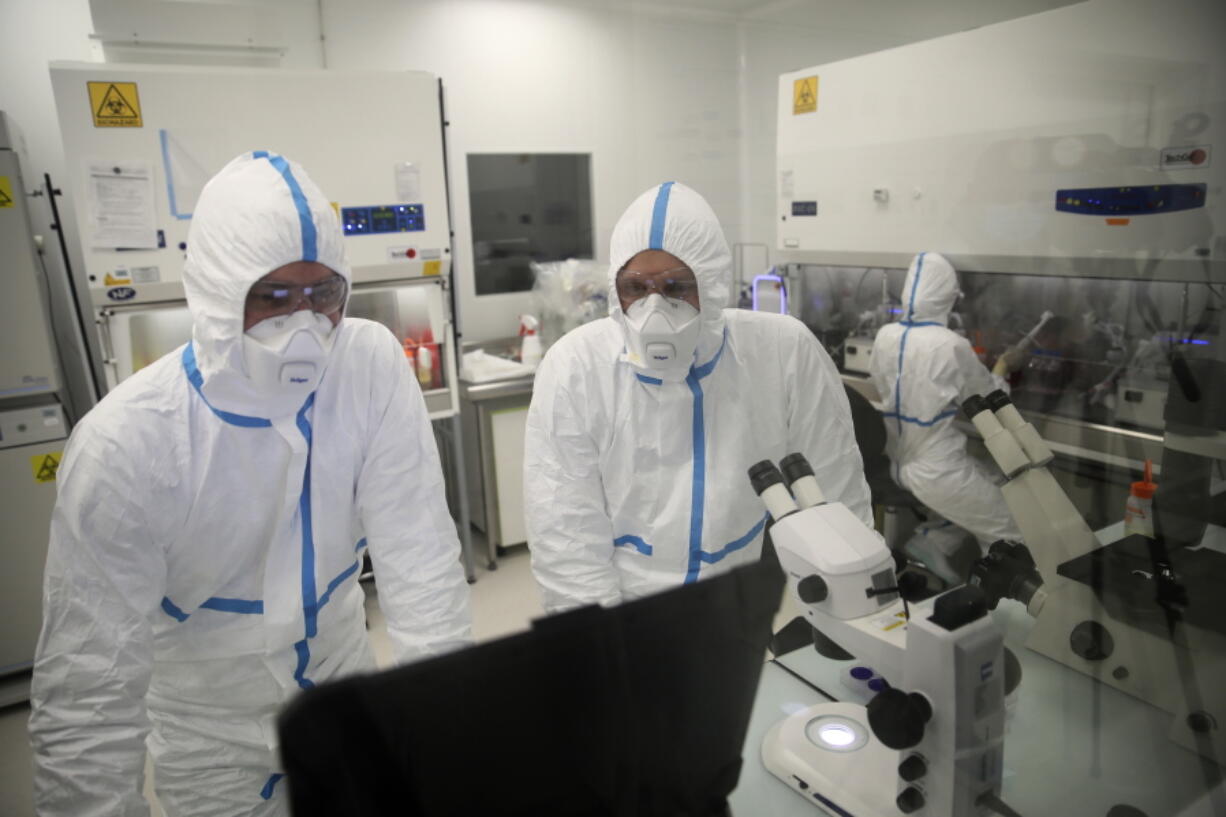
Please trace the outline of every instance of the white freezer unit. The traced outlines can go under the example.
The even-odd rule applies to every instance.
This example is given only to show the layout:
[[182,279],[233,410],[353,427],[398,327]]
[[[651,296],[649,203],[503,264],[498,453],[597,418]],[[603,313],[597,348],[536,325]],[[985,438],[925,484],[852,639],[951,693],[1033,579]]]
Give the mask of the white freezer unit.
[[19,155],[20,140],[4,113],[0,110],[0,274],[5,290],[0,300],[0,486],[0,520],[4,520],[0,541],[0,664],[0,708],[28,697],[28,684],[23,675],[32,665],[40,626],[43,567],[46,559],[50,520],[56,494],[56,473],[69,430],[66,416],[58,400],[62,379],[45,293],[47,284],[36,247],[27,202],[27,180],[23,177]]
[[790,260],[826,264],[904,267],[918,250],[940,250],[960,268],[991,272],[1128,277],[1174,280],[1226,280],[1226,212],[1221,201],[1226,178],[1226,52],[1220,41],[1226,26],[1226,5],[1214,0],[1182,0],[1162,4],[1141,0],[1090,0],[1057,10],[782,75],[778,87],[777,245]]

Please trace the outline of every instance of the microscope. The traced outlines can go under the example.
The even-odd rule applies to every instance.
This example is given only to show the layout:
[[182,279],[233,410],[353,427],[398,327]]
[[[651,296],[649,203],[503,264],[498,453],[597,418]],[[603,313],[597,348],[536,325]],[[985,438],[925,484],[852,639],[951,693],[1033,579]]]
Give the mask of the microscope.
[[[1025,544],[998,541],[972,569],[969,583],[982,589],[992,610],[1003,597],[1021,602],[1035,621],[1026,642],[1027,647],[1070,668],[1173,714],[1169,739],[1220,764],[1226,765],[1226,619],[1219,597],[1226,584],[1226,554],[1199,545],[1204,521],[1194,536],[1131,536],[1104,547],[1047,468],[1055,455],[1001,390],[985,397],[971,396],[962,405],[1007,481],[1002,487],[1003,496],[1024,537]],[[1176,491],[1166,504],[1175,508],[1192,487],[1180,485],[1180,460],[1169,453],[1179,440],[1168,430],[1163,480]],[[1184,448],[1211,457],[1215,436],[1188,437]],[[1219,406],[1212,410],[1219,424],[1222,416]],[[1161,487],[1155,505],[1163,499]]]
[[800,795],[835,814],[880,817],[911,814],[966,817],[996,813],[1002,775],[1005,679],[1003,636],[990,617],[982,589],[965,585],[911,606],[900,595],[893,556],[882,539],[841,503],[825,501],[812,469],[801,454],[792,454],[781,461],[782,470],[766,460],[750,468],[750,481],[775,521],[770,533],[790,591],[805,606],[805,616],[815,631],[877,670],[890,683],[865,705],[847,702],[821,703],[793,714],[769,729],[762,746],[763,765]]

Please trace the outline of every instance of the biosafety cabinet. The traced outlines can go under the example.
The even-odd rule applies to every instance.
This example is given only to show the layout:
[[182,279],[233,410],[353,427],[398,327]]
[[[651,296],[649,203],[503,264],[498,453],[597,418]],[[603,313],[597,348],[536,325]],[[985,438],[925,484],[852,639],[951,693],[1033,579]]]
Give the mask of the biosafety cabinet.
[[[1043,758],[1048,768],[1019,782],[1034,799],[1021,812],[1223,814],[1222,770],[1226,763],[1226,619],[1218,598],[1226,572],[1226,160],[1226,5],[1216,0],[1088,0],[1043,13],[779,76],[776,233],[797,315],[821,338],[851,387],[872,392],[896,437],[919,434],[951,412],[983,469],[977,477],[1003,486],[999,508],[1019,524],[1035,584],[1048,594],[1039,609],[1025,609],[1006,593],[996,611],[1017,611],[1022,628],[1006,634],[1006,646],[1021,656],[1044,655],[1051,677],[1020,680],[1014,735],[1004,737],[1006,776],[1032,758]],[[864,358],[879,327],[902,321],[903,347],[887,367],[925,347],[905,341],[937,330],[911,319],[903,280],[913,256],[939,252],[959,271],[960,298],[948,321],[988,368],[1009,348],[1024,360],[1007,375],[1012,403],[1055,455],[1008,472],[979,442],[995,432],[965,423],[965,393],[932,418],[906,414],[906,391],[876,395]],[[961,514],[974,515],[955,489],[938,509],[906,496],[897,504],[917,509],[928,525],[897,541],[913,564],[938,563],[938,547],[921,542]],[[1069,806],[1069,795],[1079,785],[1053,783],[1056,766],[1106,796],[1101,809]],[[1204,785],[1144,774],[1165,762],[1204,771]],[[1046,487],[1022,503],[1018,487],[1040,469]],[[982,542],[969,558],[1001,559],[1000,543]],[[1042,724],[1041,739],[1017,740],[1017,723]],[[1044,534],[1036,520],[1053,520],[1065,509],[1059,534]],[[1091,690],[1093,705],[1069,706],[1073,690]],[[1082,536],[1077,553],[1059,550],[1075,526]],[[943,450],[918,454],[952,462],[959,454]],[[1126,737],[1124,723],[1145,723],[1147,728]]]
[[[78,286],[98,330],[90,340],[98,379],[108,389],[191,338],[191,321],[181,280],[192,213],[204,184],[234,157],[257,149],[275,152],[299,162],[332,202],[341,223],[354,281],[346,314],[382,322],[404,343],[406,364],[416,373],[432,420],[458,417],[450,223],[441,82],[428,73],[217,68],[56,62],[50,69],[69,175],[60,181],[67,201],[63,206],[68,253]],[[457,421],[450,437],[456,450],[444,458],[463,465]],[[461,507],[462,531],[467,546],[467,513]]]
[[230,160],[246,151],[269,150],[298,161],[332,201],[344,229],[346,251],[353,270],[353,289],[347,314],[382,321],[405,343],[407,361],[417,371],[432,418],[452,417],[457,410],[451,301],[451,249],[439,80],[427,73],[258,70],[137,65],[52,63],[51,74],[69,171],[65,192],[69,203],[70,254],[97,321],[98,376],[109,388],[191,337],[181,275],[192,212],[203,185]]
[[1226,99],[1226,4],[1212,0],[1091,0],[1035,15],[781,75],[778,87],[776,238],[796,293],[794,312],[818,332],[848,374],[865,374],[875,328],[900,317],[903,273],[917,252],[940,252],[959,270],[963,296],[955,322],[988,364],[1035,326],[1046,311],[1053,315],[1014,384],[1018,399],[1048,439],[1099,455],[1098,462],[1136,463],[1160,453],[1172,349],[1221,357],[1222,338],[1218,327],[1226,265]]

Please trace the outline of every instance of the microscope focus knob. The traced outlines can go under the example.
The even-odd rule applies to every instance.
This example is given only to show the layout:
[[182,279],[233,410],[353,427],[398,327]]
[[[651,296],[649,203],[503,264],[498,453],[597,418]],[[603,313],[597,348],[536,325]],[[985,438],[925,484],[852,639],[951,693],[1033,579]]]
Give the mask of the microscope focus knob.
[[825,600],[828,595],[828,587],[821,577],[815,574],[801,579],[797,586],[797,593],[801,600],[808,604],[815,604]]
[[890,687],[879,692],[867,705],[868,720],[873,733],[889,749],[900,750],[911,748],[920,742],[924,733],[924,726],[931,717],[932,709],[927,699],[919,693],[906,693],[896,688]]
[[925,799],[921,790],[913,786],[909,786],[900,793],[896,799],[896,804],[898,808],[902,813],[907,814],[913,813],[923,807],[925,803]]
[[898,771],[899,777],[906,782],[912,782],[924,776],[927,772],[927,763],[921,755],[912,754],[900,763]]

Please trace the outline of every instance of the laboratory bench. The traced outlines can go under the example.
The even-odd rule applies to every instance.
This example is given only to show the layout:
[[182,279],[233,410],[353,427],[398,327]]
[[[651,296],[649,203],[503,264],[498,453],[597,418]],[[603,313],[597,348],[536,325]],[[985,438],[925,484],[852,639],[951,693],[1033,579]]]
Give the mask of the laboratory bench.
[[[466,444],[464,450],[468,499],[472,524],[486,535],[488,567],[496,569],[498,553],[505,547],[526,542],[526,531],[523,516],[523,457],[525,424],[532,393],[534,372],[470,381],[461,374],[459,393],[461,425]],[[508,359],[517,345],[517,339],[503,339],[480,344],[464,344],[462,351],[481,349],[494,357]]]

